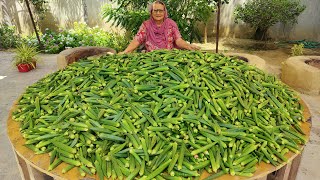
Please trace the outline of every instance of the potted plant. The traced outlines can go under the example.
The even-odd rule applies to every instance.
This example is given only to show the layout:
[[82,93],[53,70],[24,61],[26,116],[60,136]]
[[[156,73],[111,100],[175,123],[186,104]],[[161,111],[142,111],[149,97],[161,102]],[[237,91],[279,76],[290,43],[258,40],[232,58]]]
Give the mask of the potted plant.
[[27,44],[23,43],[17,47],[16,51],[16,55],[15,55],[13,60],[13,64],[18,68],[19,72],[27,72],[35,68],[36,68],[36,62],[40,59],[36,56],[39,54],[36,47],[28,46]]

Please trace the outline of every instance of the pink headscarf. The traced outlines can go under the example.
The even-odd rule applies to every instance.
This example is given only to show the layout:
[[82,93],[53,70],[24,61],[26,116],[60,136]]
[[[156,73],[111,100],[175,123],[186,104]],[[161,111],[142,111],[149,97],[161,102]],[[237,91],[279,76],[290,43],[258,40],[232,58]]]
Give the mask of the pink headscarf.
[[[165,4],[161,1],[155,1],[154,3],[156,2],[160,2],[164,7],[164,20],[160,27],[158,27],[154,20],[152,16],[153,7],[153,2],[151,5],[150,12],[150,19],[144,23],[147,30],[146,32],[147,38],[152,44],[156,44],[159,48],[166,48],[168,43],[168,38],[167,36],[169,27],[175,25],[175,23],[172,19],[168,18],[168,15],[167,10]],[[166,37],[163,39],[161,38]]]

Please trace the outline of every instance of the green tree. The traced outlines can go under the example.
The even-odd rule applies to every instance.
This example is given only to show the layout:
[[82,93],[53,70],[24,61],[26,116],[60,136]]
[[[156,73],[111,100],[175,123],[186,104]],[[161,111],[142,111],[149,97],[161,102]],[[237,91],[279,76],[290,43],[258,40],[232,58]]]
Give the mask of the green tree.
[[286,24],[292,24],[297,23],[297,17],[304,11],[306,7],[300,4],[300,0],[251,0],[241,5],[236,7],[234,14],[235,14],[235,20],[236,24],[240,19],[244,22],[249,24],[251,27],[255,28],[255,32],[254,39],[261,40],[267,40],[267,32],[270,27],[279,22]]
[[[196,25],[197,22],[207,22],[210,16],[215,9],[216,3],[217,0],[164,0],[165,4],[166,4],[169,16],[172,19],[176,22],[183,38],[191,42],[196,39],[199,41],[201,41],[199,30]],[[124,28],[133,35],[136,34],[139,28],[143,21],[149,19],[149,13],[147,9],[148,5],[154,1],[136,0],[114,0],[119,6],[116,8],[112,8],[111,5],[105,5],[102,9],[102,14],[107,22],[113,21],[115,26],[120,26]],[[222,2],[228,2],[228,0],[222,0]]]

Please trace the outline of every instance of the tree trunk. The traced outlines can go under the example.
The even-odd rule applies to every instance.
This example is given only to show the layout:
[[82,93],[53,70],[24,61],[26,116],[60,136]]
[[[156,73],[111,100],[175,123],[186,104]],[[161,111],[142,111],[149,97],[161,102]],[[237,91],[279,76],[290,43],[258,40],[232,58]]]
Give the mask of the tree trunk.
[[88,23],[88,17],[87,6],[85,0],[82,0],[83,13],[84,21],[87,25]]
[[220,32],[219,34],[220,28],[220,12],[221,14],[220,10],[221,4],[221,0],[218,0],[217,9],[217,21],[216,36],[216,53],[218,53],[219,45],[219,36]]
[[269,29],[265,29],[257,28],[256,33],[255,31],[254,39],[257,40],[266,41],[268,39],[267,34],[267,30]]

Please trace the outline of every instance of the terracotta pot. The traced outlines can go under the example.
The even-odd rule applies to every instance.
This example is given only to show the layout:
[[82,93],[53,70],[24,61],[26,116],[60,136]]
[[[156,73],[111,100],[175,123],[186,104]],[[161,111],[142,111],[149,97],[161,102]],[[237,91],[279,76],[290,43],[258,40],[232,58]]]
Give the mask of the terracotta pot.
[[21,72],[27,72],[31,70],[30,67],[30,65],[28,64],[21,64],[17,65],[17,67],[20,73]]

